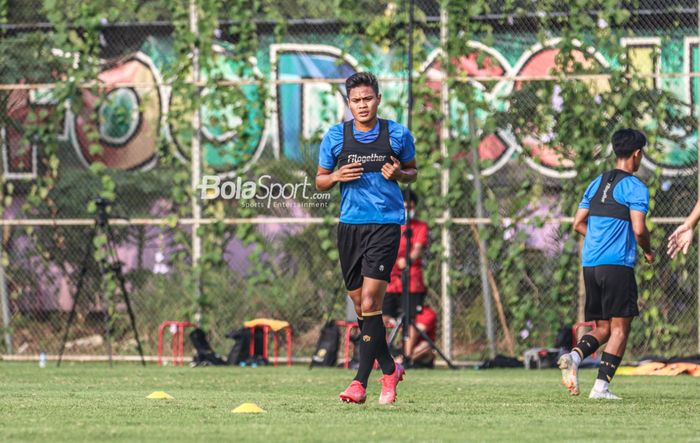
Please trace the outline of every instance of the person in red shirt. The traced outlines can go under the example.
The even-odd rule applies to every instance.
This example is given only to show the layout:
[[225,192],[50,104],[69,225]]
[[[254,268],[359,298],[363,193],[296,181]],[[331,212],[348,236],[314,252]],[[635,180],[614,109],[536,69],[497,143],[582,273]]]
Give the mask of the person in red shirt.
[[[413,192],[409,190],[409,202],[405,205],[410,214],[411,246],[411,264],[409,270],[410,283],[409,281],[410,307],[414,315],[419,311],[419,307],[422,306],[426,290],[423,278],[423,270],[422,255],[428,243],[428,226],[424,221],[414,218],[415,208],[418,202],[418,196]],[[388,284],[382,308],[385,324],[390,327],[394,327],[394,320],[398,318],[402,312],[403,303],[402,298],[403,289],[402,280],[402,272],[407,267],[406,256],[406,225],[402,225],[398,256],[396,261],[391,271],[389,284]]]
[[[408,359],[407,363],[410,361],[413,367],[434,367],[435,354],[429,344],[413,326],[409,331],[409,340],[406,346],[406,355]],[[436,341],[437,319],[437,314],[428,305],[423,305],[421,311],[416,314],[415,321],[417,328],[423,331],[434,342]]]
[[[409,275],[409,300],[411,315],[415,316],[421,310],[425,297],[426,289],[423,277],[423,267],[422,256],[428,242],[428,224],[414,217],[415,211],[418,201],[417,195],[409,190],[409,200],[405,206],[410,215],[411,245]],[[382,309],[385,326],[394,327],[397,319],[401,314],[403,309],[403,298],[402,272],[407,267],[406,254],[406,225],[402,225],[398,256],[390,275],[390,279],[384,299]]]

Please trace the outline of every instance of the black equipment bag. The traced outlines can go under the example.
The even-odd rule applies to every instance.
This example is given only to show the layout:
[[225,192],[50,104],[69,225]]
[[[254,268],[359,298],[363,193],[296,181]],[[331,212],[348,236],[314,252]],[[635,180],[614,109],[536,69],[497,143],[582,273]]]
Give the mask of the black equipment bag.
[[312,357],[310,367],[317,366],[334,367],[336,364],[340,338],[340,331],[334,320],[329,320],[321,330],[317,346],[316,351]]
[[230,365],[239,365],[241,362],[245,362],[249,356],[249,332],[247,328],[243,328],[229,332],[226,336],[234,340],[234,344],[231,349],[226,362]]
[[237,330],[233,330],[225,336],[234,340],[235,342],[230,351],[227,360],[227,365],[239,365],[245,363],[267,364],[268,362],[263,357],[263,331],[260,327],[255,329],[255,336],[254,355],[250,356],[250,329],[243,327]]
[[193,359],[193,365],[197,366],[220,365],[225,365],[226,363],[221,357],[213,351],[209,343],[203,330],[199,328],[196,328],[189,334],[190,340],[196,351],[197,352]]

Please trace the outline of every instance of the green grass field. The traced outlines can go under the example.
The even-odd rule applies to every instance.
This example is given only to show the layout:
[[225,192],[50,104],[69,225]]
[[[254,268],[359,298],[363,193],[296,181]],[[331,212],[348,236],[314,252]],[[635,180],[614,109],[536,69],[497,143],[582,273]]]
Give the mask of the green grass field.
[[[523,369],[477,371],[472,369],[460,370],[409,371],[400,386],[396,405],[382,407],[375,403],[379,392],[378,373],[373,373],[365,406],[339,403],[337,393],[344,388],[355,372],[338,369],[274,368],[162,368],[122,363],[110,370],[106,364],[66,364],[57,370],[54,363],[41,370],[36,364],[0,362],[0,441],[204,441],[382,441],[542,441],[551,440],[700,441],[700,380],[689,376],[667,377],[641,377],[617,376],[611,388],[625,400],[621,402],[590,401],[586,396],[570,397],[559,383],[558,370],[527,371]],[[245,402],[254,402],[268,412],[250,415],[232,414],[231,410]],[[587,394],[597,372],[585,369],[581,375],[583,392]],[[173,395],[175,400],[149,400],[144,397],[159,389]]]

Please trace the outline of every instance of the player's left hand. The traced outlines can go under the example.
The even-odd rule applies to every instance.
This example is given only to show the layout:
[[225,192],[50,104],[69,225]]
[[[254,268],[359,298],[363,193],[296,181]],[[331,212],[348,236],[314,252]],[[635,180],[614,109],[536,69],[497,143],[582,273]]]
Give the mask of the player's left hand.
[[645,251],[644,255],[645,259],[647,262],[647,263],[651,264],[653,263],[655,258],[655,254],[652,252],[646,253]]
[[669,236],[667,253],[672,259],[682,250],[684,254],[686,254],[693,239],[694,233],[692,228],[686,224],[682,224]]
[[401,175],[401,165],[398,159],[392,156],[391,157],[392,163],[385,163],[382,168],[381,172],[383,176],[386,180],[398,180]]
[[397,265],[400,270],[402,270],[406,268],[407,267],[407,263],[405,258],[403,257],[399,257],[397,260]]

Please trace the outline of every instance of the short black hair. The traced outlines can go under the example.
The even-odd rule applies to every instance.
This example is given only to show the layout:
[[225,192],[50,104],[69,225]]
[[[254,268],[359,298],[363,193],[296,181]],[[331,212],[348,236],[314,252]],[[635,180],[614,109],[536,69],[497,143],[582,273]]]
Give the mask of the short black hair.
[[374,74],[367,72],[360,72],[354,74],[347,78],[345,83],[346,89],[346,93],[349,95],[351,89],[361,86],[371,86],[377,96],[379,96],[379,88],[377,79]]
[[633,129],[626,128],[624,129],[620,129],[615,132],[612,137],[612,142],[613,150],[617,158],[629,158],[636,150],[644,148],[647,142],[646,136],[640,131]]
[[408,191],[409,198],[409,202],[412,203],[417,206],[418,204],[418,197],[416,193],[411,190]]

